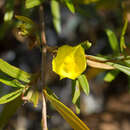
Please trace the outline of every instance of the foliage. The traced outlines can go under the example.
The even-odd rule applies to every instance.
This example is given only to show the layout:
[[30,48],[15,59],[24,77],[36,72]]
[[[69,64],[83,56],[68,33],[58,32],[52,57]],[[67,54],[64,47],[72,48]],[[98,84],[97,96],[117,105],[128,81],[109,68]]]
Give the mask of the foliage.
[[[11,25],[17,27],[21,30],[19,34],[25,37],[29,37],[32,41],[37,43],[36,46],[46,48],[49,53],[57,55],[53,56],[52,65],[52,70],[61,77],[59,79],[67,78],[72,79],[72,103],[75,105],[76,111],[79,115],[80,111],[80,96],[82,91],[88,96],[90,91],[89,84],[87,78],[87,71],[86,73],[87,66],[101,69],[106,70],[110,70],[105,74],[104,80],[108,82],[112,82],[120,72],[120,71],[124,73],[130,77],[130,56],[125,51],[127,45],[125,42],[125,36],[127,28],[128,22],[127,18],[125,18],[125,22],[121,33],[120,40],[120,44],[116,35],[110,28],[106,28],[106,33],[111,48],[113,52],[111,55],[100,55],[94,56],[85,54],[85,52],[91,47],[92,43],[88,41],[82,42],[75,46],[65,45],[62,46],[57,49],[53,49],[47,45],[43,46],[42,37],[38,34],[42,33],[37,24],[29,18],[25,16],[21,15],[16,15],[15,17],[18,21],[12,19],[14,14],[14,10],[15,2],[14,0],[10,0],[6,2],[4,18],[4,22],[2,30],[6,31],[7,29],[5,25],[9,25],[8,21],[12,20],[15,25]],[[1,59],[0,60],[0,82],[6,85],[14,88],[14,91],[4,95],[4,96],[0,97],[0,104],[4,104],[7,103],[4,108],[0,116],[0,130],[6,125],[7,121],[14,113],[18,107],[22,104],[22,100],[26,100],[33,103],[36,108],[40,98],[40,94],[37,89],[35,80],[40,79],[36,74],[30,74],[12,65]],[[60,11],[60,7],[61,3],[65,5],[73,14],[76,12],[81,11],[81,5],[95,5],[96,9],[103,6],[107,8],[106,6],[107,1],[104,5],[100,0],[82,0],[84,1],[76,0],[77,1],[71,0],[51,0],[50,5],[53,19],[53,23],[57,33],[62,33],[61,20]],[[42,92],[49,101],[59,113],[70,125],[70,126],[76,130],[89,130],[86,124],[82,121],[66,106],[59,100],[58,100],[56,95],[52,91],[52,90],[45,86],[42,90]],[[34,9],[36,6],[40,6],[45,4],[47,0],[25,0],[25,8],[28,10]],[[7,115],[6,111],[8,107],[12,108]],[[32,45],[31,48],[32,48],[36,45]],[[116,0],[115,2],[117,5],[118,3]],[[1,35],[1,29],[0,32]]]

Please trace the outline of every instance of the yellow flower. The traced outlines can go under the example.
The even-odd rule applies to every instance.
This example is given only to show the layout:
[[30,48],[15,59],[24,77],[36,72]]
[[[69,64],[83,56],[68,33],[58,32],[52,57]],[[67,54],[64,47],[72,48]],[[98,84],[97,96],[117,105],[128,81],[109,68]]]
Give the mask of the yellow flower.
[[75,79],[86,69],[86,61],[85,54],[84,50],[81,45],[78,45],[74,47],[66,45],[63,46],[58,48],[57,56],[54,59],[53,57],[52,63],[52,67],[53,71],[59,75],[60,77],[60,79],[66,78]]

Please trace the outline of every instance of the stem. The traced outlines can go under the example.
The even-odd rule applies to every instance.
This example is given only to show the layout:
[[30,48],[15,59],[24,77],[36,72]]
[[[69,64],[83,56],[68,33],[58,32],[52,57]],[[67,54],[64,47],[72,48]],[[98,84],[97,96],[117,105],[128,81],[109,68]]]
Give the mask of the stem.
[[46,102],[45,97],[43,92],[42,94],[42,104],[43,102],[42,111],[42,124],[43,130],[47,130],[47,117],[46,112],[47,114],[46,107]]
[[44,9],[42,5],[40,5],[39,11],[40,17],[41,31],[41,35],[42,45],[45,46],[46,44],[46,40],[45,32],[45,28],[44,24],[45,26],[44,21]]
[[48,129],[47,126],[47,116],[46,103],[45,96],[43,92],[43,89],[46,89],[46,81],[45,77],[46,73],[46,62],[47,64],[46,59],[46,52],[47,54],[46,43],[45,31],[44,20],[44,10],[42,5],[40,5],[39,12],[40,17],[41,31],[41,40],[42,44],[41,42],[42,46],[42,59],[41,70],[41,74],[42,88],[42,104],[43,102],[42,106],[43,104],[42,109],[42,124],[43,130],[47,130]]

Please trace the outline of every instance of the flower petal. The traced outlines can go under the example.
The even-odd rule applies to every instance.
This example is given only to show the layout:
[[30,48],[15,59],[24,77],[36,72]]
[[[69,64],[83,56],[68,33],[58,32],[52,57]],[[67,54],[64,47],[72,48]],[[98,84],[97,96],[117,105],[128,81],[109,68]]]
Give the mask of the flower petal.
[[66,45],[65,45],[61,47],[59,47],[57,54],[57,55],[54,59],[53,57],[52,65],[53,71],[59,75],[60,77],[60,79],[66,78],[75,79],[86,69],[86,61],[85,54],[84,50],[81,45],[78,45],[74,47]]

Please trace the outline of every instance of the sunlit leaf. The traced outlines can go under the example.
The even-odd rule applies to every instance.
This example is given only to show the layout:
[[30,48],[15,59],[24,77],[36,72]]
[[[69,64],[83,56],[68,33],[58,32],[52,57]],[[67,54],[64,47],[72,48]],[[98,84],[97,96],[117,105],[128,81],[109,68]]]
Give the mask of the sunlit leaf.
[[58,50],[57,55],[54,59],[53,57],[52,65],[53,71],[59,75],[60,77],[60,79],[66,78],[75,79],[86,69],[86,61],[85,54],[84,50],[81,45],[74,46],[74,47],[66,45],[59,47]]
[[44,90],[44,95],[45,93],[46,97],[51,103],[63,118],[69,123],[72,128],[74,128],[74,130],[89,130],[89,128],[83,123],[84,122],[80,120],[71,110],[58,100],[51,95],[47,93],[48,92]]
[[44,0],[26,0],[25,3],[26,8],[32,8],[36,6],[38,6],[42,3],[43,3]]
[[80,96],[77,100],[77,102],[73,105],[75,106],[76,114],[80,114]]
[[86,95],[89,95],[90,87],[89,89],[89,84],[85,75],[83,74],[79,76],[78,79],[79,82],[81,87]]
[[76,82],[75,85],[72,85],[72,97],[73,95],[72,99],[72,103],[75,104],[77,100],[80,96],[80,90],[79,81],[78,80],[74,81]]
[[0,70],[4,73],[12,77],[22,81],[28,83],[30,82],[31,76],[29,73],[25,72],[22,70],[9,64],[3,60],[1,58],[0,60]]
[[26,95],[27,96],[22,97],[22,99],[33,103],[34,107],[37,107],[39,99],[39,92],[36,90],[32,89],[28,91]]
[[129,76],[130,76],[130,67],[129,67],[122,65],[114,63],[109,63],[111,62],[107,63],[108,64],[114,67],[122,72],[123,72]]
[[114,53],[118,53],[119,51],[119,46],[118,41],[115,34],[112,30],[108,29],[106,29],[106,33],[108,37],[109,41],[111,47],[114,52]]
[[72,83],[72,103],[73,103],[77,114],[81,113],[80,112],[80,90],[79,81],[77,80],[73,80]]
[[34,107],[37,107],[39,99],[39,92],[35,90],[34,90],[30,99],[31,102],[33,103]]
[[19,80],[13,79],[12,79],[8,77],[1,73],[0,74],[0,82],[7,85],[7,86],[16,87],[20,87],[24,88],[25,86],[18,81]]
[[[130,67],[125,66],[115,62],[122,60],[123,60],[125,64],[126,61],[129,61],[130,57],[130,56],[125,56],[127,57],[121,56],[117,57],[113,59],[109,59],[102,57],[95,56],[87,55],[87,58],[93,61],[97,62],[101,62],[102,63],[103,61],[103,64],[106,64],[113,67],[113,69],[117,69],[121,71],[122,72],[123,72],[129,76],[130,74]],[[88,59],[87,62],[88,64]]]
[[1,97],[0,98],[0,104],[4,104],[9,102],[13,100],[19,96],[20,96],[23,90],[24,89],[19,89],[15,91],[5,95]]
[[122,53],[123,51],[126,47],[125,42],[125,36],[124,38],[128,24],[128,19],[126,17],[125,21],[122,31],[120,41],[120,48]]
[[19,108],[23,101],[22,100],[20,96],[18,97],[12,101],[8,103],[5,104],[0,114],[0,130],[3,130],[4,126],[5,127],[9,120],[14,114],[18,108]]
[[72,0],[64,0],[65,3],[69,10],[73,13],[75,12],[74,4],[73,4]]
[[102,56],[98,56],[86,55],[86,58],[90,60],[99,62],[104,63],[112,61],[117,61],[115,62],[120,61],[124,60],[122,61],[130,60],[130,56],[129,55],[127,56],[120,56],[116,57],[118,56],[114,57],[105,57],[101,55]]
[[119,71],[115,70],[113,70],[109,72],[105,75],[104,80],[104,81],[108,82],[112,82],[116,77],[118,75]]
[[126,63],[127,67],[130,67],[130,59],[123,61]]
[[24,16],[16,15],[15,14],[15,18],[17,18],[19,20],[29,24],[35,25],[35,23],[29,18]]
[[51,10],[53,18],[53,23],[55,28],[58,34],[59,33],[61,32],[61,24],[60,20],[61,22],[60,17],[60,9],[59,2],[56,0],[51,0]]
[[6,2],[5,9],[4,20],[5,22],[9,21],[13,18],[14,10],[13,11],[14,7],[14,0],[7,0]]

